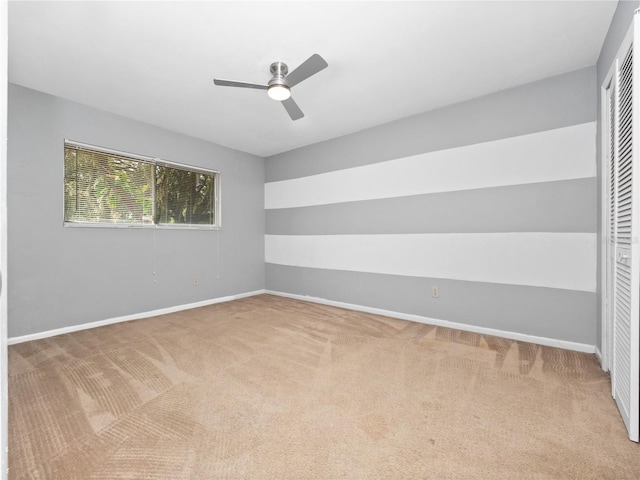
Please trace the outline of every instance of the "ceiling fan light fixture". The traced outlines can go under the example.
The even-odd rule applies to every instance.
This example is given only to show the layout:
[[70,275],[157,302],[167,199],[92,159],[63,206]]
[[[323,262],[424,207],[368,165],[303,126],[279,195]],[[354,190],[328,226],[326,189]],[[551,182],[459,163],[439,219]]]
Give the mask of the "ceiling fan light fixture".
[[235,87],[267,90],[268,96],[274,100],[280,101],[290,118],[295,121],[304,117],[304,114],[291,96],[291,88],[301,82],[314,75],[328,66],[327,62],[318,54],[313,54],[289,74],[287,65],[282,62],[275,62],[270,65],[270,71],[272,75],[271,80],[266,84],[228,80],[214,78],[214,84],[220,86]]
[[278,84],[274,84],[269,86],[267,92],[269,97],[274,100],[279,101],[283,101],[289,99],[291,96],[291,92],[289,87],[285,85]]

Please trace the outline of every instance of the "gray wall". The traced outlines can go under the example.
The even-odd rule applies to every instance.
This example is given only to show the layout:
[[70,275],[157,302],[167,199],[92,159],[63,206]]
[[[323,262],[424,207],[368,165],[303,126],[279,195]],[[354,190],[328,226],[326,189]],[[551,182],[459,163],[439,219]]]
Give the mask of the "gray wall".
[[[601,136],[601,88],[605,78],[609,71],[619,48],[633,20],[635,9],[640,8],[640,2],[636,1],[621,0],[618,5],[601,51],[597,64],[597,118],[598,122],[597,135],[597,156],[598,174],[600,178],[602,157]],[[602,342],[601,293],[602,289],[601,280],[601,243],[604,235],[602,226],[601,181],[598,181],[598,239],[598,301],[597,344],[602,350]]]
[[[595,346],[597,321],[595,275],[597,223],[597,185],[595,162],[596,69],[590,67],[359,132],[266,159],[266,286],[269,290],[315,297],[519,333]],[[406,165],[413,155],[422,155],[426,165],[443,152],[465,165],[473,166],[467,150],[481,152],[496,142],[514,147],[526,134],[542,143],[549,132],[561,132],[555,137],[560,149],[576,150],[567,131],[586,131],[576,147],[586,153],[575,160],[575,166],[590,173],[564,176],[563,172],[534,172],[542,179],[482,187],[455,187],[450,190],[333,202],[336,192],[321,192],[325,181],[362,173],[362,183],[371,182],[370,169],[381,162],[390,174],[407,175]],[[513,257],[518,261],[529,254],[527,249],[549,239],[551,243],[538,251],[542,264],[536,281],[495,281],[500,276],[489,266],[468,268],[453,254],[439,271],[447,270],[447,262],[469,275],[428,275],[431,267],[424,252],[391,252],[371,244],[397,246],[417,233],[427,248],[444,234],[474,250],[474,239],[494,238],[506,246],[513,234],[525,247]],[[555,263],[565,257],[556,253],[556,245],[566,241],[589,244],[574,266],[585,270],[593,287],[554,286],[554,276],[567,273]],[[355,236],[362,239],[363,253],[343,246]],[[464,168],[445,180],[472,184],[474,179],[459,180],[465,173]],[[335,188],[365,190],[369,187],[358,181]],[[411,269],[411,257],[426,264],[417,266],[418,274],[402,274]],[[378,261],[375,256],[399,258],[398,263]],[[514,161],[519,161],[531,152],[514,151]],[[441,298],[431,298],[431,287],[438,285]],[[506,265],[505,279],[520,273]],[[316,200],[309,200],[308,190],[318,189]],[[461,257],[474,259],[474,255],[461,250]],[[476,160],[491,164],[490,155]],[[496,253],[477,251],[479,257]],[[496,263],[505,262],[497,256]]]
[[[14,337],[263,289],[264,281],[264,160],[260,158],[84,106],[15,85],[9,85],[8,136],[9,273],[11,280],[8,291],[9,313],[9,336]],[[221,171],[222,193],[222,231],[63,227],[63,142],[65,138],[124,151]],[[199,286],[192,285],[195,276],[199,279]]]

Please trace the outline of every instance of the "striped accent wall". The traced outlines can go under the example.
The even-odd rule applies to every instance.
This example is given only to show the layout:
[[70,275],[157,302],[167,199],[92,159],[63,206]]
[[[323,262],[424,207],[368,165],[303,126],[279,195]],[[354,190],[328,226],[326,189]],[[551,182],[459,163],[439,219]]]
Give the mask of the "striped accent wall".
[[[597,254],[595,121],[583,121],[518,135],[394,158],[335,169],[291,177],[277,161],[281,179],[275,179],[267,158],[267,182],[265,186],[266,228],[265,249],[267,290],[302,295],[455,322],[466,325],[587,345],[596,345],[596,262]],[[439,297],[432,297],[432,287],[438,287]]]

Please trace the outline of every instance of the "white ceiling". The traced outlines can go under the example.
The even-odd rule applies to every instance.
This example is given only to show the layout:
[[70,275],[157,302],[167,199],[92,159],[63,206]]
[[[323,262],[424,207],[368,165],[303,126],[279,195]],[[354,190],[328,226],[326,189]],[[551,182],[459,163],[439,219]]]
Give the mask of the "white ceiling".
[[[339,136],[482,95],[595,64],[617,3],[610,1],[543,1],[305,2],[9,2],[9,78],[11,82],[253,154],[267,156]],[[324,57],[330,67],[294,87],[293,97],[307,116],[292,122],[281,105],[267,97],[266,91],[213,86],[213,77],[261,83],[270,80],[269,65],[278,59],[288,64],[291,70],[315,52]]]

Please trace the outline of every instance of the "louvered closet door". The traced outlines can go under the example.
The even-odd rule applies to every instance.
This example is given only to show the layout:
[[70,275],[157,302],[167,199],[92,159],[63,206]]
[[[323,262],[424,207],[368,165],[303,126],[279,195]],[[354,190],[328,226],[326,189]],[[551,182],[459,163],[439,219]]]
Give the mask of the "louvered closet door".
[[639,351],[640,336],[638,327],[640,320],[640,261],[638,244],[639,210],[640,203],[638,179],[637,143],[634,139],[636,109],[634,95],[634,67],[633,45],[619,61],[617,92],[617,99],[613,124],[614,144],[613,157],[615,174],[609,206],[614,212],[613,224],[608,227],[614,229],[613,302],[613,348],[612,383],[613,394],[632,440],[638,441],[639,425],[639,400],[638,391],[640,378]]

